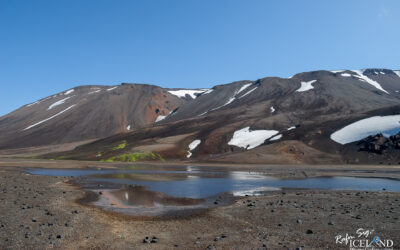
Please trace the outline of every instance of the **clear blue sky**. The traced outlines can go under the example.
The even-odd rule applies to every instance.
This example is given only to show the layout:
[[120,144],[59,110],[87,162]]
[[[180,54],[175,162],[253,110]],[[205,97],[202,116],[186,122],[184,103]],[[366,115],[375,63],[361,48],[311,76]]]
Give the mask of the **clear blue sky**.
[[118,84],[122,82],[150,83],[166,87],[210,87],[214,85],[244,79],[255,79],[267,76],[277,76],[286,77],[298,72],[320,69],[330,69],[380,67],[400,69],[400,0],[274,0],[143,0],[139,1],[131,0],[0,0],[0,116],[22,105],[75,86],[86,84]]

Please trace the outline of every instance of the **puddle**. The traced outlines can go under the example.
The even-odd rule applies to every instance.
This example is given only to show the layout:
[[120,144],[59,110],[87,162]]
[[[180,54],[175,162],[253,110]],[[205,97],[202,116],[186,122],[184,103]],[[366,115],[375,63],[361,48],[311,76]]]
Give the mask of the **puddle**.
[[91,191],[101,194],[94,205],[100,206],[107,210],[137,215],[162,215],[191,210],[205,209],[229,203],[234,196],[259,195],[272,190],[278,190],[284,187],[291,188],[324,189],[337,190],[400,191],[400,181],[391,179],[379,178],[337,177],[320,177],[300,179],[280,179],[253,172],[229,171],[211,167],[179,166],[166,167],[154,166],[133,166],[114,169],[89,168],[85,169],[42,169],[36,168],[26,170],[31,174],[55,176],[73,176],[76,183]]

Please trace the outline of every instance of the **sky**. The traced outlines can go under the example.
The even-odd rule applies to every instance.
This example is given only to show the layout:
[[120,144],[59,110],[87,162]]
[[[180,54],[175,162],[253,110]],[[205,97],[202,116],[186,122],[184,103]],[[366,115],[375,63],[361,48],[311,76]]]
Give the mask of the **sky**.
[[123,83],[147,83],[169,88],[205,88],[234,81],[247,79],[252,80],[269,76],[288,77],[299,72],[326,69],[346,69],[379,68],[400,69],[400,0],[394,0],[225,0],[112,0],[0,0],[0,116],[5,114],[23,105],[76,86],[90,84],[113,85]]

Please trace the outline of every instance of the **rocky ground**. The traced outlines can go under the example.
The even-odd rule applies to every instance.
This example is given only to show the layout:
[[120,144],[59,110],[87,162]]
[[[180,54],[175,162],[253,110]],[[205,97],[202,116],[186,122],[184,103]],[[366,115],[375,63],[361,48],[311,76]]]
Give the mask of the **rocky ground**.
[[358,228],[373,229],[382,238],[388,238],[394,241],[394,250],[400,246],[400,193],[376,192],[301,190],[293,189],[270,193],[264,196],[243,198],[236,201],[231,205],[216,208],[196,216],[174,219],[142,219],[104,212],[100,209],[79,204],[75,201],[84,196],[86,192],[67,183],[68,178],[28,175],[20,168],[0,167],[0,249],[172,249],[323,249],[348,249],[348,247],[335,243],[335,236],[341,234],[354,234]]

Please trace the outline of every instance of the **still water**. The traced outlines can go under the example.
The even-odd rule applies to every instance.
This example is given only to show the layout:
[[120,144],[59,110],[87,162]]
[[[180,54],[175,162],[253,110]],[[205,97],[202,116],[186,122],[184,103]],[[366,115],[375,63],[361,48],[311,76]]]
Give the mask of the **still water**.
[[322,189],[339,190],[400,191],[400,181],[392,179],[378,178],[338,177],[322,177],[299,179],[280,179],[262,174],[264,173],[220,170],[219,168],[190,166],[180,167],[132,166],[115,169],[99,169],[95,168],[85,169],[40,169],[36,168],[27,170],[30,174],[56,176],[72,176],[82,178],[88,183],[99,183],[119,186],[130,185],[138,185],[147,187],[151,191],[161,192],[173,197],[204,198],[221,193],[228,192],[232,193],[237,196],[250,195],[256,195],[264,191],[275,190],[285,187],[292,188]]

